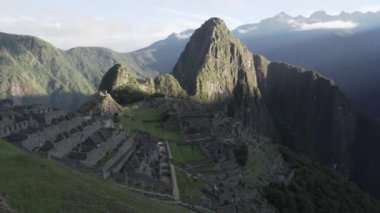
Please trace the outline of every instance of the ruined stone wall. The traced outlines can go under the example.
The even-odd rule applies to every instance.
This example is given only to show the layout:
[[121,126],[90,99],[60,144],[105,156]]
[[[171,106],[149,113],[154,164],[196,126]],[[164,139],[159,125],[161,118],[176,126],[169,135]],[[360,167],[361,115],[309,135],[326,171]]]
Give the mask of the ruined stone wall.
[[120,132],[114,131],[112,136],[105,141],[107,142],[102,143],[98,148],[93,150],[88,153],[87,154],[87,159],[82,161],[83,164],[87,166],[92,167],[100,160],[109,152],[116,148],[122,141],[126,139],[127,136],[126,136],[125,132]]
[[126,159],[127,161],[134,151],[136,147],[136,144],[133,138],[128,138],[122,145],[119,149],[117,153],[103,166],[102,170],[103,176],[103,178],[107,178],[109,177],[111,168],[116,162],[120,160],[119,166],[121,162],[125,164]]
[[[127,162],[132,154],[134,150],[134,148],[132,150],[132,147],[131,147],[127,153],[127,156],[126,154],[114,168],[113,166],[112,172],[116,173],[120,171],[122,168]],[[135,147],[135,143],[134,141],[132,146],[134,147]],[[132,139],[129,140],[132,141]]]
[[50,150],[48,153],[48,155],[58,158],[61,158],[68,154],[73,148],[82,142],[87,138],[99,130],[102,126],[101,122],[99,121],[94,121],[93,123],[83,128],[83,131],[76,133],[72,135],[68,138],[66,138],[60,142],[54,143],[54,149]]
[[37,124],[36,121],[32,120],[23,120],[15,123],[11,123],[8,125],[4,126],[1,128],[0,129],[0,137],[6,137],[13,134],[20,132],[20,131],[28,129],[33,126]]
[[41,131],[33,134],[28,135],[28,138],[22,142],[23,147],[30,151],[37,147],[41,147],[44,143],[45,141],[49,141],[53,142],[56,138],[59,133],[65,132],[69,132],[71,129],[76,127],[81,124],[84,120],[84,118],[79,117],[75,117],[70,120],[66,120],[62,121],[61,122],[54,125],[48,126]]

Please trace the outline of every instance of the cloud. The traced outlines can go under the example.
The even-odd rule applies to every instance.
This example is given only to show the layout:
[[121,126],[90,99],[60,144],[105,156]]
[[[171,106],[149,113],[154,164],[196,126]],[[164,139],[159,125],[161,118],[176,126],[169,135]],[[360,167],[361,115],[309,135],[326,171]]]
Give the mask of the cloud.
[[325,29],[352,29],[357,27],[358,25],[358,23],[351,21],[346,21],[338,20],[322,22],[317,22],[311,23],[301,22],[293,20],[290,20],[286,22],[291,25],[294,29],[302,31],[312,30]]
[[363,6],[358,10],[361,12],[379,12],[380,10],[380,4],[376,5],[367,5]]
[[300,28],[302,30],[308,30],[325,29],[351,29],[357,27],[358,25],[357,23],[350,21],[346,21],[336,20],[336,21],[318,22],[309,24],[307,23],[303,23]]

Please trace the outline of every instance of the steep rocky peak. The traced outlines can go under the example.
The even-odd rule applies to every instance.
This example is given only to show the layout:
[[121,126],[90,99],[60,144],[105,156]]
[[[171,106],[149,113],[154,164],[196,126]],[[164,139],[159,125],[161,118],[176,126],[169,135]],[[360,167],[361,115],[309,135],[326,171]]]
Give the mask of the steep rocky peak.
[[256,78],[253,65],[252,55],[242,43],[232,35],[224,22],[218,18],[211,18],[204,23],[200,28],[195,31],[185,49],[182,53],[178,61],[173,70],[173,74],[178,80],[181,85],[189,94],[194,96],[205,102],[213,102],[233,96],[238,84],[243,84],[247,86],[245,91],[252,93],[256,84]]
[[205,38],[207,38],[214,42],[225,38],[231,36],[230,32],[224,21],[218,18],[212,18],[208,20],[199,28],[197,33],[204,37]]
[[222,19],[215,17],[208,19],[200,28],[200,30],[205,28],[218,29],[218,28],[221,29],[225,29],[229,30],[228,29],[225,23]]

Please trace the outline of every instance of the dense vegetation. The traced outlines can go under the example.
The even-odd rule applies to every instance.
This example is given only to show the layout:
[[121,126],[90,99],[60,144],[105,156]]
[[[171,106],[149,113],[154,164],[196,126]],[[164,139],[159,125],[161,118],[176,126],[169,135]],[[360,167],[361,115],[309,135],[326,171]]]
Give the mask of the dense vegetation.
[[284,159],[295,172],[294,176],[289,185],[272,183],[264,189],[265,196],[272,204],[278,208],[281,213],[299,213],[328,212],[341,213],[352,212],[368,212],[375,213],[380,212],[380,203],[363,192],[355,185],[350,183],[334,172],[317,164],[312,162],[306,158],[289,151],[288,149],[282,147],[279,149],[282,154]]
[[234,154],[236,159],[239,164],[239,165],[244,167],[247,163],[248,155],[248,149],[247,145],[244,144],[234,150]]
[[114,100],[118,103],[122,105],[126,105],[141,101],[150,97],[151,95],[146,92],[143,91],[136,87],[124,86],[126,87],[121,87],[111,92],[111,94]]
[[136,212],[153,212],[183,212],[183,209],[176,206],[150,200],[137,194],[133,194],[125,189],[112,183],[103,181],[99,178],[89,174],[84,174],[65,167],[54,161],[45,159],[26,153],[11,145],[3,141],[0,141],[0,193],[4,194],[10,206],[22,212]]

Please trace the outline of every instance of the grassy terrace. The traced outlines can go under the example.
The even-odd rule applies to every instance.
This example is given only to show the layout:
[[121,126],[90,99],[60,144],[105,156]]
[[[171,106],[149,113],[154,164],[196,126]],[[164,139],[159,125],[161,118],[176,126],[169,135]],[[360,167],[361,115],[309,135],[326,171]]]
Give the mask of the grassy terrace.
[[99,168],[105,165],[109,160],[115,156],[118,150],[116,149],[113,150],[109,152],[100,160],[96,163],[95,167],[98,168]]
[[178,185],[180,190],[181,196],[185,195],[190,197],[193,199],[202,199],[204,196],[200,191],[202,183],[201,181],[195,181],[190,178],[186,176],[186,174],[182,172],[177,170],[176,173]]
[[104,181],[97,177],[89,174],[84,174],[66,167],[53,160],[46,159],[24,152],[16,147],[3,141],[0,141],[0,193],[4,193],[6,199],[11,207],[17,209],[21,212],[137,212],[186,212],[185,210],[176,205],[157,202],[130,192],[112,183]]
[[160,138],[164,138],[170,141],[174,140],[179,140],[183,139],[183,135],[177,131],[170,131],[164,129],[164,123],[162,120],[162,118],[164,111],[160,109],[156,108],[148,108],[134,109],[126,107],[123,112],[119,117],[121,124],[129,131],[134,131],[139,130],[144,131],[153,135]]
[[181,144],[179,145],[175,143],[169,143],[170,149],[172,153],[173,157],[173,158],[176,162],[183,163],[191,161],[200,160],[204,159],[205,157],[205,155],[203,151],[199,145],[185,145]]

